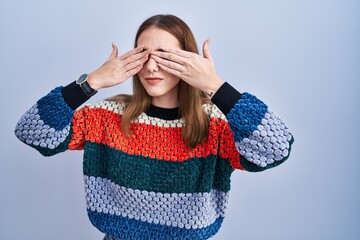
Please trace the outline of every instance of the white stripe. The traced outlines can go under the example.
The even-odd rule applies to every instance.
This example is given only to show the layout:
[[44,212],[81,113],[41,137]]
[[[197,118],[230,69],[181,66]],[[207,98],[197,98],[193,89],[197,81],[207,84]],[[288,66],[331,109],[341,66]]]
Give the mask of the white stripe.
[[[185,122],[183,118],[174,120],[165,120],[149,116],[144,113],[141,113],[138,118],[133,121],[133,123],[144,123],[150,125],[162,127],[177,128],[182,128],[185,126]],[[119,115],[123,115],[126,104],[112,101],[106,101],[104,100],[92,105],[87,105],[88,107],[93,108],[99,108],[111,111]],[[209,117],[222,119],[226,121],[225,115],[221,112],[215,104],[209,104],[211,103],[202,105],[205,112]]]
[[125,103],[121,103],[112,101],[102,100],[104,101],[100,101],[94,104],[87,104],[86,106],[90,108],[99,108],[111,111],[120,115],[124,115],[123,114],[125,107]]
[[[182,119],[170,120],[165,120],[153,117],[148,116],[144,113],[141,113],[138,118],[133,121],[133,123],[144,123],[150,125],[162,127],[174,127],[172,128],[181,127],[179,128],[184,127],[184,120]],[[88,107],[93,108],[99,108],[111,111],[117,114],[122,115],[123,115],[125,107],[125,105],[126,104],[112,101],[105,101],[105,100],[97,103],[93,105],[88,105]]]
[[227,122],[227,121],[226,117],[216,105],[212,103],[208,103],[203,105],[202,106],[205,112],[208,116],[212,118],[216,118],[224,120]]
[[191,228],[195,229],[209,226],[220,216],[224,217],[228,202],[228,193],[222,192],[217,190],[213,190],[209,193],[158,193],[131,189],[120,186],[105,178],[84,176],[85,190],[86,194],[87,208],[93,211],[102,212],[108,214],[126,217],[146,222],[189,229]]

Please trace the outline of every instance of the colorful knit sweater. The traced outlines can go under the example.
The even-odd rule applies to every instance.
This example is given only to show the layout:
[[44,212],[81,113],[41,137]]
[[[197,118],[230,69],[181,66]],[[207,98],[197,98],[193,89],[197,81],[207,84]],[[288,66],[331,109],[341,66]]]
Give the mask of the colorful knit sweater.
[[234,170],[261,171],[278,165],[288,158],[293,138],[281,119],[268,109],[267,105],[249,93],[241,94],[227,83],[222,86],[212,99],[212,103],[206,104],[202,107],[210,119],[208,140],[193,149],[189,149],[181,139],[182,129],[185,123],[178,115],[177,109],[164,109],[152,106],[131,123],[132,136],[126,137],[121,129],[121,119],[125,104],[111,101],[102,101],[93,105],[88,105],[76,110],[88,98],[74,82],[66,87],[58,87],[42,98],[22,116],[14,131],[19,139],[37,150],[45,156],[50,156],[66,150],[84,150],[83,169],[88,217],[94,226],[107,235],[120,239],[207,239],[217,233],[223,221],[228,203],[230,187],[230,177]]

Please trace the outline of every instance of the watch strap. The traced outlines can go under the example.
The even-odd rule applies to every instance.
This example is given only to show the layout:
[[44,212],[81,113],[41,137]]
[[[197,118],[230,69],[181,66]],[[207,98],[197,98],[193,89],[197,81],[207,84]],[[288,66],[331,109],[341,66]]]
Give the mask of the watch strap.
[[91,96],[90,97],[97,93],[97,90],[94,89],[89,85],[88,80],[88,74],[84,73],[86,74],[82,74],[76,82],[76,83],[80,85],[81,88],[87,96]]
[[85,93],[86,95],[91,96],[92,96],[97,93],[97,90],[96,90],[92,88],[91,87],[87,81],[86,81],[82,83],[81,82],[80,86]]

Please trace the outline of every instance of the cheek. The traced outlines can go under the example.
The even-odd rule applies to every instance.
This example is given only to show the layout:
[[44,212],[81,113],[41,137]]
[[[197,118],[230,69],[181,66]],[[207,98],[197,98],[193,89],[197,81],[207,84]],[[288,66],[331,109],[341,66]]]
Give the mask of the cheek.
[[144,71],[145,67],[143,67],[137,74],[140,80],[144,75],[145,69]]
[[177,76],[169,74],[170,73],[166,73],[163,75],[165,75],[167,79],[168,79],[172,82],[179,82],[180,78],[177,77]]

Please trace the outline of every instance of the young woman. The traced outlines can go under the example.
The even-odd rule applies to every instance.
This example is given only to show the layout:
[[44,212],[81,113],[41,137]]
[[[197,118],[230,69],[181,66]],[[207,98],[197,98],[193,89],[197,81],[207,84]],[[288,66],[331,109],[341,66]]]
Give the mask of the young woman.
[[[203,56],[199,55],[194,37],[188,26],[180,19],[172,15],[156,15],[148,19],[140,26],[135,39],[135,48],[119,57],[115,44],[109,59],[98,69],[88,74],[84,74],[76,81],[64,87],[58,87],[42,98],[22,116],[15,129],[17,137],[47,157],[68,150],[84,150],[83,170],[88,215],[93,225],[106,235],[104,239],[207,239],[217,233],[225,216],[230,188],[230,178],[233,170],[261,171],[277,166],[288,158],[293,138],[284,124],[261,100],[248,93],[240,93],[217,75],[207,39],[203,45]],[[81,105],[100,89],[120,84],[133,75],[133,96],[121,95],[77,109]]]

